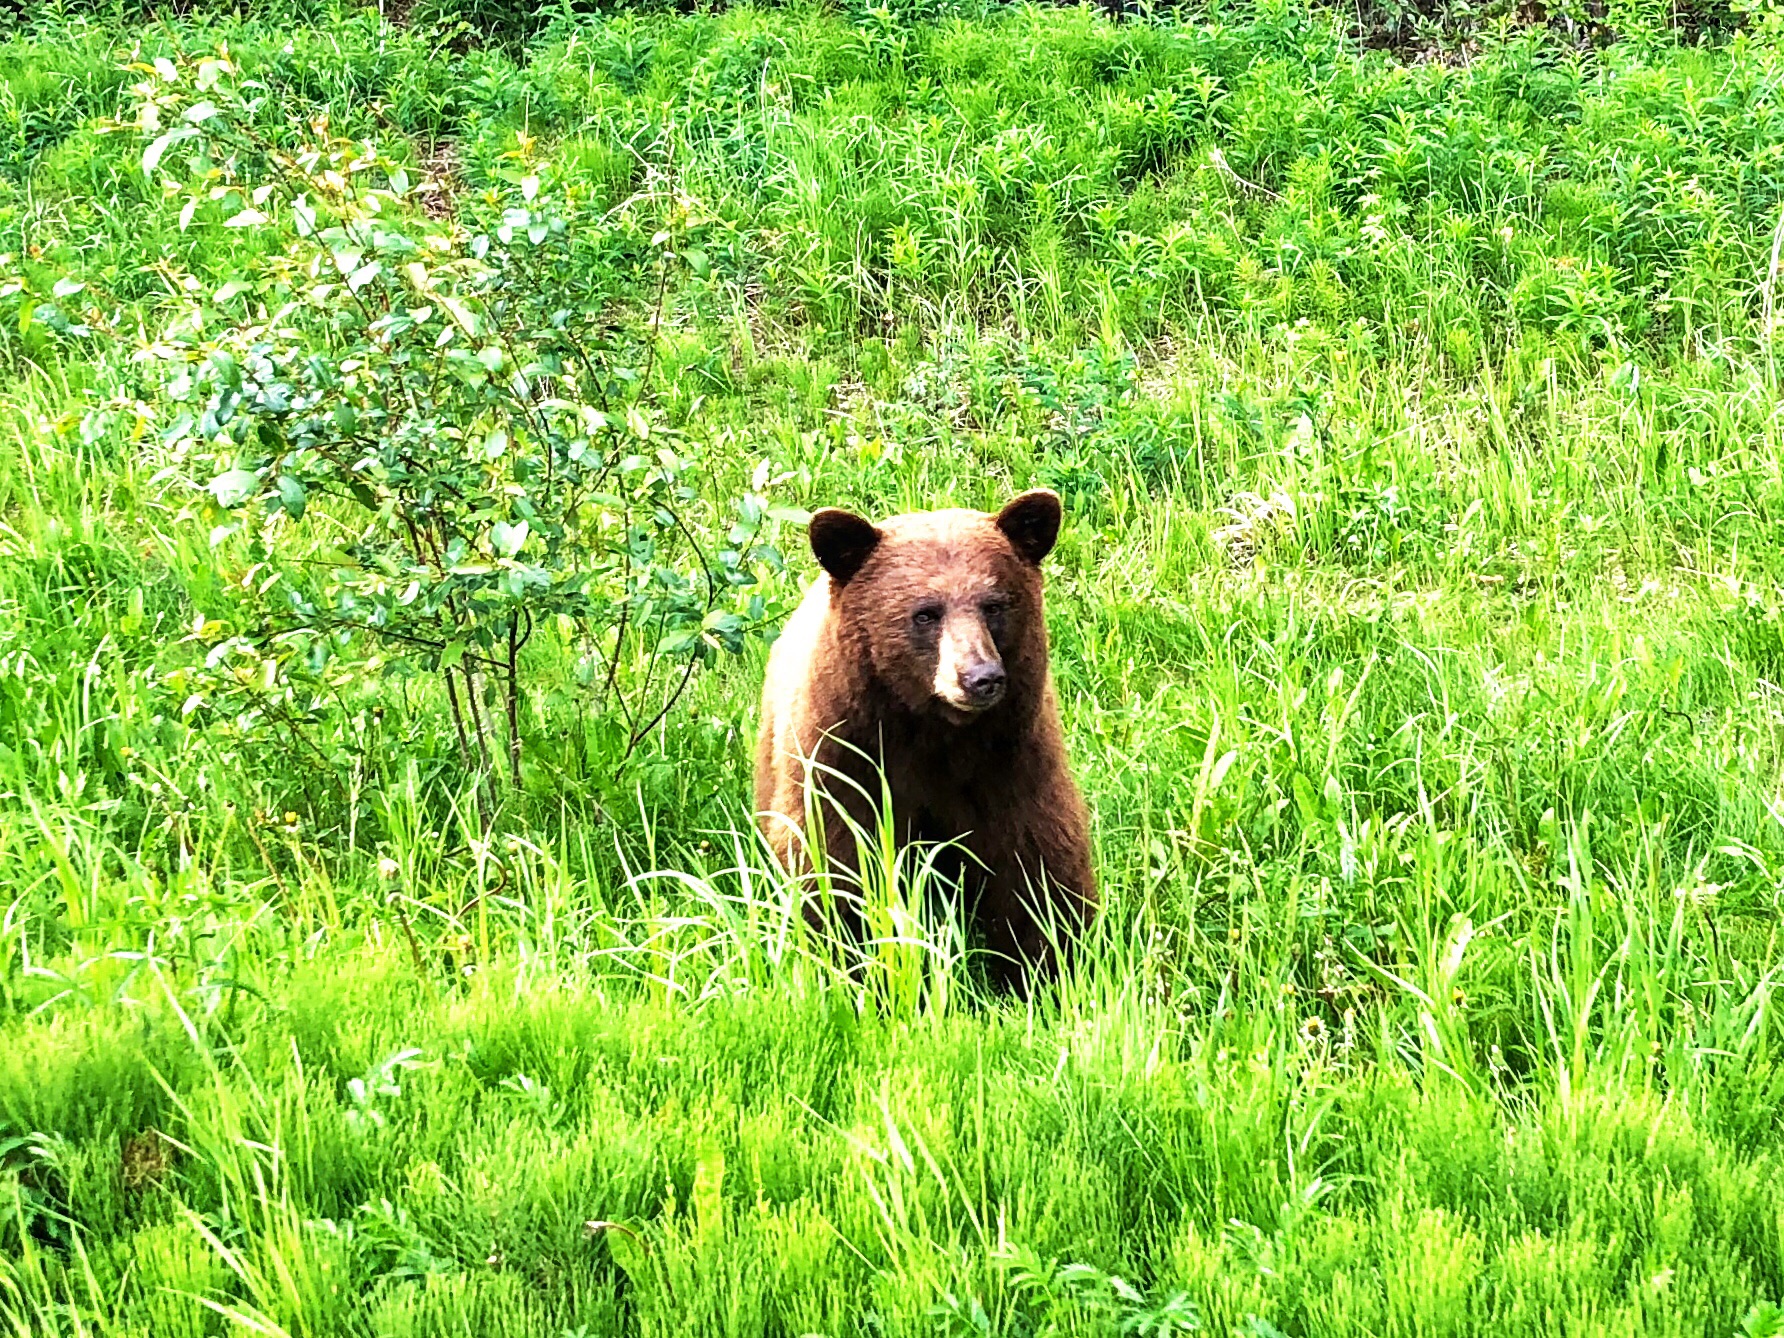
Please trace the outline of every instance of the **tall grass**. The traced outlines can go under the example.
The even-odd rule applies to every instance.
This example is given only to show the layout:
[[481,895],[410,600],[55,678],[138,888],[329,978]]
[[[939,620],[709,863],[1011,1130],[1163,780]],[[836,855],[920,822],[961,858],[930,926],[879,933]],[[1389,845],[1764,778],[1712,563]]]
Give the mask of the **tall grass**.
[[[1267,3],[1117,24],[1085,9],[840,13],[814,8],[555,19],[525,46],[448,49],[354,7],[287,22],[257,11],[127,27],[65,10],[27,22],[0,47],[0,835],[0,1321],[12,1335],[765,1333],[1746,1334],[1784,1333],[1784,1039],[1775,1005],[1784,892],[1777,237],[1784,194],[1778,45],[1764,12],[1717,46],[1635,39],[1590,52],[1508,27],[1455,66],[1362,54],[1328,15]],[[193,686],[248,558],[186,484],[154,370],[133,357],[185,290],[213,291],[282,239],[179,217],[116,131],[122,59],[221,42],[292,111],[397,141],[468,224],[534,171],[686,238],[687,278],[610,313],[614,328],[647,333],[665,415],[708,447],[713,499],[750,479],[791,506],[985,506],[1036,482],[1066,495],[1069,522],[1049,566],[1050,631],[1069,747],[1093,810],[1105,911],[1064,977],[1027,1004],[988,995],[932,865],[870,833],[869,935],[851,950],[811,933],[801,906],[817,890],[770,867],[744,810],[760,655],[708,668],[633,754],[573,639],[544,627],[529,647],[526,791],[487,835],[434,690],[363,669],[289,726],[216,712]]]

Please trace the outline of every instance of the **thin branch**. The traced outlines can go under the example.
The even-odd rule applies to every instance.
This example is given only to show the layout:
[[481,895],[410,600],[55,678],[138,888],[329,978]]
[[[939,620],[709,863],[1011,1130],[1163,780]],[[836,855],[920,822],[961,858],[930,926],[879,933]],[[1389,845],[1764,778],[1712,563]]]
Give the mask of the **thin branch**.
[[620,760],[620,767],[624,765],[638,745],[669,713],[685,692],[698,663],[698,656],[690,655],[684,673],[680,682],[659,711],[643,728],[635,732],[628,743],[627,750]]
[[519,645],[519,611],[510,613],[508,634],[507,681],[506,703],[509,750],[510,782],[517,793],[522,785],[521,762],[521,739],[519,729],[520,688],[518,671]]
[[422,955],[409,918],[402,904],[405,898],[400,891],[393,891],[389,898],[389,902],[396,914],[408,945],[415,970],[419,981],[431,988],[431,982],[426,971]]
[[463,716],[460,708],[453,670],[449,667],[443,667],[442,673],[446,686],[453,722],[455,726],[462,765],[468,773],[473,770],[473,764],[469,748]]

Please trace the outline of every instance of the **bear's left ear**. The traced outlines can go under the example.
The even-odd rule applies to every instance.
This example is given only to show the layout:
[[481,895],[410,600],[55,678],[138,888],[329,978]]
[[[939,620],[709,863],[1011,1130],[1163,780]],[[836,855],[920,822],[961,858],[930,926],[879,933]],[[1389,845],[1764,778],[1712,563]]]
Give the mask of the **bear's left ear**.
[[1047,489],[1036,489],[1022,493],[1005,505],[993,521],[1009,540],[1019,555],[1031,564],[1038,565],[1054,548],[1062,522],[1062,505],[1057,493]]
[[881,534],[868,520],[838,508],[823,508],[813,514],[808,529],[810,545],[821,566],[840,587],[853,578],[880,542]]

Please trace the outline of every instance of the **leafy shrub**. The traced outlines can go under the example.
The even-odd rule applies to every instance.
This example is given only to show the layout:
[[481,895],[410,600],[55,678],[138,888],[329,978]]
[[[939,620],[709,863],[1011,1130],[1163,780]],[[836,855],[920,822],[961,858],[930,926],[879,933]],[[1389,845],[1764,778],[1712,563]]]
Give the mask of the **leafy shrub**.
[[1057,362],[1022,362],[1011,370],[1023,398],[1039,410],[1044,423],[1037,477],[1060,492],[1073,512],[1099,515],[1114,480],[1133,479],[1149,489],[1182,482],[1182,472],[1194,454],[1189,425],[1173,403],[1156,401],[1145,393],[1134,354],[1095,344]]
[[142,355],[165,371],[164,394],[178,412],[161,430],[163,449],[210,494],[216,549],[240,535],[245,568],[231,574],[228,612],[196,627],[206,658],[189,676],[192,700],[238,731],[272,730],[300,762],[338,777],[343,760],[320,752],[310,727],[379,674],[432,675],[444,691],[463,770],[479,778],[486,826],[498,776],[522,784],[523,650],[540,627],[571,629],[583,649],[584,672],[626,719],[633,744],[653,726],[701,662],[761,632],[769,607],[750,587],[781,560],[760,532],[769,511],[755,493],[734,500],[735,523],[721,543],[699,530],[701,443],[663,428],[650,404],[651,353],[624,334],[615,312],[656,274],[658,293],[698,217],[672,200],[668,225],[645,242],[631,219],[601,222],[579,213],[580,198],[542,174],[523,175],[486,233],[434,226],[414,206],[430,188],[376,144],[332,137],[324,120],[263,133],[266,89],[241,77],[225,56],[137,66],[136,125],[149,138],[142,167],[183,195],[182,226],[215,207],[224,228],[291,227],[288,246],[253,262],[245,275],[186,304]]
[[[1174,1293],[1161,1300],[1147,1294],[1123,1278],[1086,1263],[1044,1259],[1031,1248],[1008,1246],[995,1258],[1000,1279],[1018,1301],[1019,1312],[1026,1322],[1022,1331],[1044,1338],[1090,1331],[1132,1335],[1136,1338],[1165,1338],[1202,1332],[1204,1327],[1200,1309],[1185,1292]],[[992,1332],[989,1316],[978,1299],[946,1293],[930,1312],[947,1338],[966,1338]]]
[[71,18],[88,16],[120,23],[140,23],[168,16],[214,18],[277,17],[289,22],[305,23],[324,18],[343,0],[0,0],[0,33],[11,24],[31,24],[47,26]]

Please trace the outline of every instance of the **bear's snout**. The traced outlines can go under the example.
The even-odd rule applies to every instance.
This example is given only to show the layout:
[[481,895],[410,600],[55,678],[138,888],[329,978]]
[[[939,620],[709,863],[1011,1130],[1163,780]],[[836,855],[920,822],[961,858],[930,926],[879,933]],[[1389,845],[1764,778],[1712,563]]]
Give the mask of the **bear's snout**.
[[944,618],[937,643],[933,692],[943,705],[959,715],[973,716],[995,707],[1005,696],[1008,679],[997,645],[982,615],[975,609],[971,612],[953,611]]
[[996,704],[1003,697],[1008,677],[1000,662],[986,662],[973,666],[961,675],[961,685],[967,697],[980,709],[985,709]]

